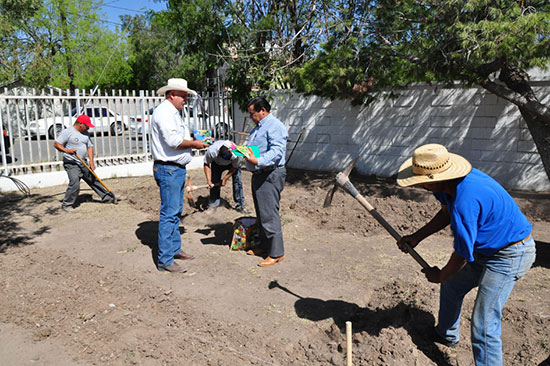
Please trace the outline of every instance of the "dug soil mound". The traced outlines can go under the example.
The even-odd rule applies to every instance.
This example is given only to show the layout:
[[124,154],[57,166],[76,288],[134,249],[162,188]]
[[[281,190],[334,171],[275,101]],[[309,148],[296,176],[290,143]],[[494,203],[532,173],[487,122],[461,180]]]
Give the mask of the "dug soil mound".
[[[70,214],[59,210],[65,186],[34,190],[28,198],[18,193],[0,194],[2,224],[0,231],[0,358],[2,364],[38,365],[344,365],[346,361],[346,321],[352,322],[353,365],[473,365],[468,326],[476,291],[469,293],[464,302],[459,347],[451,349],[432,342],[429,334],[437,318],[439,286],[427,282],[418,265],[411,257],[400,252],[391,237],[353,197],[338,188],[329,207],[322,208],[326,193],[334,185],[333,174],[290,170],[280,204],[285,243],[285,260],[270,268],[258,268],[260,258],[229,250],[234,220],[243,215],[234,210],[230,184],[222,189],[222,206],[214,211],[205,210],[208,190],[193,191],[193,208],[186,201],[180,228],[184,250],[195,255],[195,260],[179,262],[189,271],[178,276],[157,271],[152,258],[158,233],[159,191],[152,177],[113,179],[104,182],[118,195],[127,197],[118,205],[102,204],[83,183],[77,209]],[[525,278],[518,282],[506,306],[501,324],[505,365],[548,365],[550,348],[550,194],[512,192],[515,199],[533,223],[538,254],[536,262]],[[358,190],[399,233],[406,234],[424,225],[440,207],[436,200],[424,190],[397,187],[392,180],[351,175],[350,179]],[[428,238],[417,250],[430,265],[444,266],[453,249],[449,231]],[[253,215],[249,173],[243,172],[246,202]],[[204,182],[201,170],[187,172],[196,185]]]

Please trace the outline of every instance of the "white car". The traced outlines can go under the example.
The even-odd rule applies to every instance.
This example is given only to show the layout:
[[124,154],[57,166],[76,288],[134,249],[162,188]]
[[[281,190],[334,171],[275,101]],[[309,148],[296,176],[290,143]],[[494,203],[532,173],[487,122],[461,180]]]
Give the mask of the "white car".
[[137,130],[137,134],[150,133],[150,122],[155,106],[146,111],[145,116],[141,115],[131,116],[129,117],[130,121],[130,130],[131,134],[135,134]]
[[[89,116],[95,127],[89,129],[89,134],[98,133],[107,133],[110,131],[111,135],[121,135],[129,126],[128,117],[121,116],[104,106],[87,106],[83,111],[77,114],[85,114]],[[44,136],[48,135],[50,139],[54,139],[64,129],[73,125],[77,116],[76,110],[73,109],[70,116],[64,116],[48,117],[28,122],[28,132],[32,136]]]
[[[218,116],[211,116],[205,113],[199,113],[195,118],[193,111],[193,107],[189,108],[189,106],[185,105],[182,111],[182,119],[187,120],[188,118],[191,130],[198,129],[203,129],[214,128],[214,136],[217,138],[229,138],[230,126],[230,121],[228,117],[225,121]],[[131,134],[138,133],[136,134],[150,133],[150,123],[154,108],[150,108],[146,113],[144,117],[143,115],[130,116],[130,128]]]

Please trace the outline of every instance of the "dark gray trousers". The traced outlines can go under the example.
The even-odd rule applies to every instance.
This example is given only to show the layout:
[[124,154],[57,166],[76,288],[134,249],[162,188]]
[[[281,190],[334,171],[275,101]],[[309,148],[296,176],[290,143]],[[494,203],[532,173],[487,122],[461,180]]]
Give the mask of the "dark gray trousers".
[[80,179],[83,179],[99,196],[103,201],[111,197],[111,195],[87,168],[80,163],[74,162],[64,158],[63,165],[68,175],[69,183],[62,203],[62,207],[74,206],[80,190]]
[[259,173],[254,173],[252,177],[252,190],[254,203],[257,219],[260,223],[260,239],[261,241],[260,248],[266,250],[269,256],[273,258],[279,257],[284,255],[284,246],[281,222],[279,211],[281,193],[284,187],[286,176],[286,169],[282,167],[270,171]]

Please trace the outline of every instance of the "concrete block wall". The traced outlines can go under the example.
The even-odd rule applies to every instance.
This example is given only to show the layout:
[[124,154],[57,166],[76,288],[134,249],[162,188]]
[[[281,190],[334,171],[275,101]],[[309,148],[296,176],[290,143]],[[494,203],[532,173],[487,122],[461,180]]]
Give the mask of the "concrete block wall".
[[[304,127],[304,133],[288,165],[294,168],[338,172],[359,154],[356,168],[360,174],[388,177],[394,176],[402,162],[409,158],[416,147],[428,143],[439,143],[445,145],[450,151],[466,157],[474,167],[488,173],[508,189],[550,191],[550,185],[530,133],[516,106],[482,89],[444,88],[425,85],[416,85],[400,92],[397,98],[380,100],[368,106],[352,106],[348,101],[324,99],[316,96],[306,96],[290,91],[278,91],[271,94],[272,113],[286,125],[289,131],[288,156],[293,148],[300,132]],[[238,112],[235,118],[235,129],[249,132],[253,125],[247,114]],[[544,103],[550,103],[550,82],[539,82],[533,87]]]

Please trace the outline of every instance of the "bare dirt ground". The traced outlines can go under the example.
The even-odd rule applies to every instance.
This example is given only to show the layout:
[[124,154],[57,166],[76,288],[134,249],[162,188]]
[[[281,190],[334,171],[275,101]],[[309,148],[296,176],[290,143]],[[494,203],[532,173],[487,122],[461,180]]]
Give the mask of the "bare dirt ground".
[[[260,258],[229,250],[233,221],[241,215],[231,208],[231,187],[222,188],[225,206],[211,212],[186,207],[181,227],[184,250],[197,255],[195,260],[182,262],[189,272],[178,276],[157,271],[151,258],[158,230],[159,193],[152,177],[112,179],[105,182],[116,194],[128,197],[118,205],[105,205],[83,184],[77,211],[68,214],[59,209],[65,186],[36,190],[26,199],[21,193],[0,194],[0,365],[345,365],[345,321],[353,322],[353,365],[473,365],[468,327],[475,291],[465,298],[459,348],[451,349],[432,343],[425,334],[434,324],[438,306],[439,286],[427,282],[415,260],[399,251],[390,235],[350,196],[339,189],[330,208],[322,209],[325,194],[332,184],[334,175],[290,170],[281,204],[286,253],[285,261],[267,269],[255,266]],[[538,260],[527,276],[518,282],[505,308],[503,320],[503,352],[506,365],[550,365],[550,194],[514,193],[514,197],[534,224]],[[439,207],[434,198],[419,189],[399,189],[392,181],[351,175],[353,184],[402,235],[424,224]],[[432,265],[444,265],[453,249],[448,231],[427,239],[417,250]],[[250,191],[250,172],[243,174],[248,206],[253,207]],[[202,171],[189,171],[195,183],[203,183]],[[201,203],[207,195],[207,190],[195,192]]]

